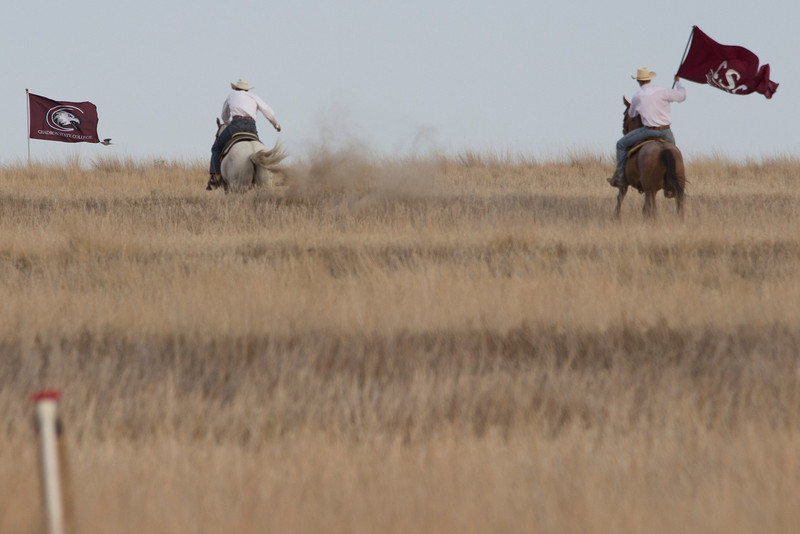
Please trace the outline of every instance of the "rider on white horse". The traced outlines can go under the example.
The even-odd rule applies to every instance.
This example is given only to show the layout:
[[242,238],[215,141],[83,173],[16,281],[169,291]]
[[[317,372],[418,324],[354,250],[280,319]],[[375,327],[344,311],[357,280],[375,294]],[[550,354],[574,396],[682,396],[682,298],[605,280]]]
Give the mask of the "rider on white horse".
[[280,132],[281,128],[272,109],[258,96],[249,92],[251,88],[248,82],[240,78],[237,83],[230,83],[233,91],[226,99],[223,105],[221,118],[228,126],[217,136],[211,150],[210,173],[207,190],[212,190],[220,185],[220,153],[227,143],[236,132],[249,132],[257,135],[256,122],[256,117],[259,110],[267,118],[274,127],[276,131]]

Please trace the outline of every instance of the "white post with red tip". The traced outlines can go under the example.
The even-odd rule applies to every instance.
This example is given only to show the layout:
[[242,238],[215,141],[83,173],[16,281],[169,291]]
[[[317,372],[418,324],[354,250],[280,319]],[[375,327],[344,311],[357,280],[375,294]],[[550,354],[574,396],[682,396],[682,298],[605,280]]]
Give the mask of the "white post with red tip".
[[36,413],[40,442],[41,463],[44,503],[47,516],[48,534],[64,534],[64,512],[61,489],[57,441],[58,402],[60,398],[60,392],[55,390],[46,390],[35,394],[33,400],[36,406]]

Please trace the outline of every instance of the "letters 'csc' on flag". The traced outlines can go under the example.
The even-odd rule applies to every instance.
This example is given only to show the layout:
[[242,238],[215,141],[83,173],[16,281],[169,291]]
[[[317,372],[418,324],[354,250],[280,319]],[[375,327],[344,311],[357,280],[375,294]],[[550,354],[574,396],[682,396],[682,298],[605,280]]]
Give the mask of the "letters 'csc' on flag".
[[769,80],[770,69],[768,63],[759,69],[759,59],[754,53],[744,47],[720,45],[694,25],[689,50],[677,73],[682,78],[698,83],[707,84],[733,94],[749,94],[757,91],[770,99],[777,89],[779,84]]
[[29,138],[66,142],[83,142],[98,143],[97,127],[98,119],[96,106],[89,102],[58,102],[29,92]]

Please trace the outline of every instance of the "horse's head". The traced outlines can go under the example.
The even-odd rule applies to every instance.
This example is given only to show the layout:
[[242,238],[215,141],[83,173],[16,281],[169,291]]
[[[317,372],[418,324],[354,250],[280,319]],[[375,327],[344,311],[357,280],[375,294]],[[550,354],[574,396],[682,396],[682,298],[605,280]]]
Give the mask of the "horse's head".
[[216,137],[220,137],[219,136],[222,132],[228,125],[225,123],[221,122],[221,121],[218,117],[216,120],[217,128]]
[[627,98],[623,97],[623,102],[625,106],[625,109],[623,121],[623,135],[628,133],[643,126],[640,115],[638,115],[635,117],[630,117],[628,112],[630,107],[630,103]]

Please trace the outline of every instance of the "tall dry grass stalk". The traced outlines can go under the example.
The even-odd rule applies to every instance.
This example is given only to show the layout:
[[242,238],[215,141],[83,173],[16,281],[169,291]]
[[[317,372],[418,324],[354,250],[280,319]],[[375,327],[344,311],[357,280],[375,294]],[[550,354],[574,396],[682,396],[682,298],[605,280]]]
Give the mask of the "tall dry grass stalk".
[[611,220],[616,195],[605,183],[612,162],[589,154],[568,155],[555,161],[491,154],[381,160],[356,151],[320,152],[288,168],[288,187],[233,196],[206,192],[200,163],[102,160],[85,169],[79,163],[6,166],[0,174],[0,532],[36,533],[41,521],[30,393],[45,386],[61,388],[74,532],[537,532],[790,532],[800,523],[800,162],[791,156],[738,163],[710,156],[690,163],[686,219],[676,217],[673,202],[659,197],[657,222],[642,221],[640,198],[628,196],[619,225]]

